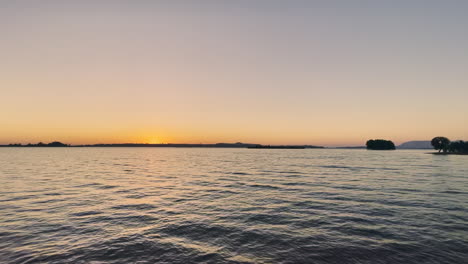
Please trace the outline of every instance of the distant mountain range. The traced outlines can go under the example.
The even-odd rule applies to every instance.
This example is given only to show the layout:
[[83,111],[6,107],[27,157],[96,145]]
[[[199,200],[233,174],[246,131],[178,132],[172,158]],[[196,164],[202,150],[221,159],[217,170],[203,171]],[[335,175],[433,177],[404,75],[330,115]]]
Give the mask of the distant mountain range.
[[433,148],[430,141],[407,141],[409,142],[405,142],[398,146],[397,145],[397,149],[433,149]]

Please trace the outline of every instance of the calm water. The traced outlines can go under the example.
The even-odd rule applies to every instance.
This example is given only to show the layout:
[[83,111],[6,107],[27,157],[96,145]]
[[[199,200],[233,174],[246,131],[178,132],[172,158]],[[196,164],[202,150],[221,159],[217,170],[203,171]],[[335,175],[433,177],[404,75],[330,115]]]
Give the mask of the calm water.
[[468,263],[468,156],[428,156],[424,151],[308,150],[112,148],[76,148],[52,149],[0,148],[0,263],[325,263]]

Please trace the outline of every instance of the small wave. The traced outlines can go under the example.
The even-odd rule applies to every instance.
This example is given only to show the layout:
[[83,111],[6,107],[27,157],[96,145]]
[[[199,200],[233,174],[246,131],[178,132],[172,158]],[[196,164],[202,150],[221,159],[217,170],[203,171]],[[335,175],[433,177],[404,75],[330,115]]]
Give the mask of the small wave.
[[138,199],[143,198],[149,196],[145,194],[133,194],[125,196],[127,198],[134,199]]
[[233,172],[230,174],[239,175],[250,175],[248,173],[240,172]]
[[275,189],[282,189],[279,187],[271,185],[259,184],[249,184],[246,186],[256,188]]
[[149,204],[146,203],[142,204],[127,204],[119,205],[111,207],[111,209],[116,210],[148,210],[157,208],[156,206]]
[[76,216],[85,216],[96,215],[101,214],[104,212],[96,211],[85,211],[81,212],[72,213],[69,215]]
[[0,200],[0,202],[6,202],[15,201],[24,200],[33,199],[39,197],[36,195],[25,195],[21,196],[17,196],[10,198],[2,200]]
[[43,193],[40,195],[53,196],[58,196],[63,194],[61,193],[53,192],[51,193]]
[[468,195],[468,192],[459,191],[451,190],[445,190],[447,191],[443,191],[439,193],[454,194],[459,194]]
[[362,170],[376,170],[393,171],[397,171],[401,170],[396,168],[380,167],[371,167],[357,166],[353,166],[335,165],[323,165],[318,167],[322,168],[341,169],[345,169],[353,171]]
[[96,188],[101,189],[113,189],[118,187],[120,186],[110,185],[100,185]]
[[39,204],[52,203],[66,201],[66,199],[47,199],[45,200],[33,201],[29,202],[32,204]]

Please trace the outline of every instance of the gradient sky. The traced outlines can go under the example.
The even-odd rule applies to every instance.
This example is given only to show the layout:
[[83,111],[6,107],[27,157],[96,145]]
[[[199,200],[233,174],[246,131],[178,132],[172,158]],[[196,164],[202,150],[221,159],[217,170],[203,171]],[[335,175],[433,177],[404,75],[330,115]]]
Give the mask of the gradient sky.
[[181,143],[249,142],[279,144],[362,145],[370,138],[392,139],[397,143],[409,140],[423,140],[442,135],[454,139],[468,139],[468,1],[355,0],[329,1],[221,0],[201,1],[8,1],[0,1],[0,144],[18,142],[22,143],[57,140],[71,144],[120,142]]

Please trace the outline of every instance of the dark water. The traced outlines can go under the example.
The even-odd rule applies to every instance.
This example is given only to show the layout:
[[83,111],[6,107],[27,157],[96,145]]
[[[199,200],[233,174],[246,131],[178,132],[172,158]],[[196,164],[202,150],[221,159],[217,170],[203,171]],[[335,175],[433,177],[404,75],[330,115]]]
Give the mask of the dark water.
[[468,263],[468,156],[435,156],[419,151],[314,150],[185,149],[131,148],[78,148],[50,149],[1,148],[0,153],[0,263]]

